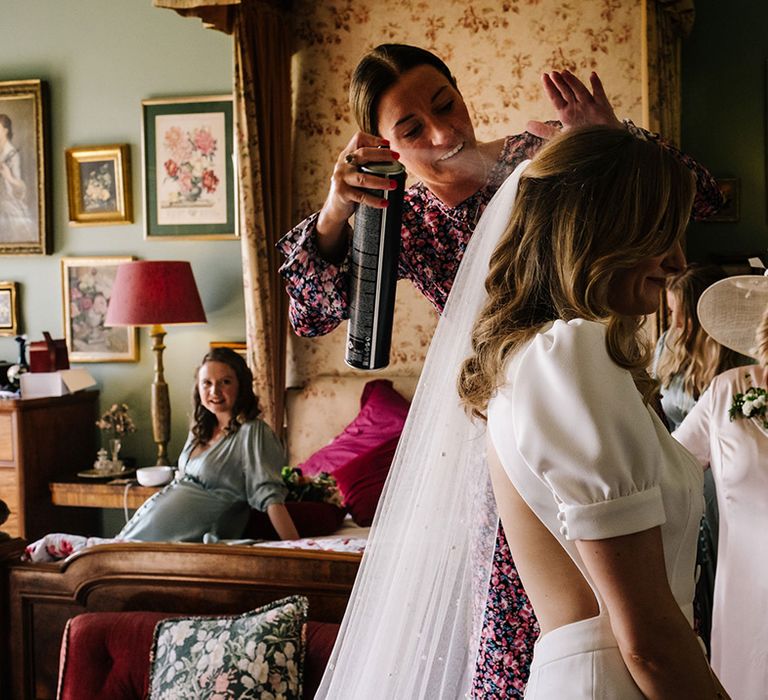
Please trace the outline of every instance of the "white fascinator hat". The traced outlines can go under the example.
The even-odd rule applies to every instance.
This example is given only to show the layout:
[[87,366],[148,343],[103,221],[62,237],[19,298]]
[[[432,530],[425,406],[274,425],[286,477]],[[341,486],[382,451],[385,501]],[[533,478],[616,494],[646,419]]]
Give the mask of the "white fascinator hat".
[[756,332],[768,307],[768,275],[740,275],[726,278],[711,285],[701,294],[697,307],[697,313],[702,327],[711,337],[722,345],[744,355],[759,360],[756,345]]

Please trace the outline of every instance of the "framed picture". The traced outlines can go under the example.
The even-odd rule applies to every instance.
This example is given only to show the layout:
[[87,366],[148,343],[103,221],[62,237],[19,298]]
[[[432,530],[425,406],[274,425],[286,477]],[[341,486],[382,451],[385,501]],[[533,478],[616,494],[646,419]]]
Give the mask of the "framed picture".
[[233,102],[231,95],[166,99],[142,100],[143,116],[142,141],[146,237],[167,239],[227,239],[237,237],[235,193]]
[[219,348],[229,348],[241,355],[248,363],[247,348],[247,341],[210,341],[208,346],[212,349]]
[[717,185],[725,197],[726,202],[723,208],[717,213],[704,220],[708,222],[738,222],[740,215],[740,183],[738,178],[716,178]]
[[0,254],[45,254],[49,252],[49,226],[47,213],[45,123],[44,84],[39,80],[0,82]]
[[121,362],[138,361],[137,327],[106,327],[104,324],[118,265],[133,260],[132,255],[122,257],[62,258],[61,262],[64,332],[70,361],[75,363],[82,362]]
[[0,335],[5,336],[14,336],[18,334],[19,318],[18,310],[19,306],[18,301],[17,286],[17,282],[4,281],[0,283]]
[[133,219],[131,191],[130,152],[128,144],[71,148],[66,150],[66,161],[69,213],[70,225],[79,226],[132,223]]

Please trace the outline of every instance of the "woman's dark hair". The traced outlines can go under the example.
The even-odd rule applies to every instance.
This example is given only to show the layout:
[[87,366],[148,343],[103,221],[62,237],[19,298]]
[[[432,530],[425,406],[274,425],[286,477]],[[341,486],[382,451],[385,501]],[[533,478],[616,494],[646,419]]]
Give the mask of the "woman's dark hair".
[[13,133],[12,122],[10,118],[7,114],[0,113],[0,124],[5,128],[7,132],[7,136],[8,140],[13,140]]
[[396,83],[402,74],[414,68],[425,65],[433,67],[446,77],[452,86],[458,90],[456,80],[444,62],[430,51],[414,46],[402,44],[383,44],[374,48],[360,60],[351,78],[349,98],[350,105],[358,125],[363,132],[378,135],[378,120],[377,116],[379,99],[386,90]]
[[261,413],[257,397],[253,391],[253,379],[251,371],[243,357],[229,348],[220,347],[211,349],[204,357],[195,373],[195,382],[193,392],[193,417],[191,430],[193,435],[193,446],[206,445],[210,441],[217,423],[215,415],[206,409],[201,402],[197,380],[200,368],[208,362],[219,362],[228,366],[234,371],[238,384],[238,390],[232,413],[232,418],[225,430],[229,433],[236,432],[243,423],[255,419]]

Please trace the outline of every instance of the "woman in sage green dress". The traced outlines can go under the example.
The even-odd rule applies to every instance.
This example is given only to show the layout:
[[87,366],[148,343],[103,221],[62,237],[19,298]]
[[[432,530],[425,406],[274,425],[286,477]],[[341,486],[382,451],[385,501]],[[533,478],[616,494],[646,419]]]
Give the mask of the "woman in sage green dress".
[[194,413],[191,430],[179,459],[179,474],[174,481],[149,499],[140,507],[117,536],[125,540],[211,542],[242,537],[251,508],[266,512],[281,539],[296,539],[300,536],[284,504],[287,491],[281,479],[281,469],[286,464],[283,446],[268,426],[258,418],[260,410],[252,388],[252,375],[243,358],[228,348],[215,348],[206,354],[198,370],[193,397]]

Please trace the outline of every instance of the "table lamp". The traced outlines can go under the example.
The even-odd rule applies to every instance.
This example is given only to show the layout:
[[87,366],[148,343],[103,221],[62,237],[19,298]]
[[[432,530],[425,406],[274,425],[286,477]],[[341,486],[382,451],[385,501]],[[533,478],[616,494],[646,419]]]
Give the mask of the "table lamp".
[[167,447],[170,437],[170,407],[168,387],[165,381],[162,356],[165,346],[163,342],[166,332],[163,326],[173,324],[206,323],[206,317],[192,271],[190,263],[186,261],[164,261],[146,260],[123,263],[118,266],[105,320],[105,326],[150,326],[149,334],[152,339],[152,349],[155,354],[154,375],[151,390],[151,417],[154,442],[157,446],[157,465],[168,465]]

